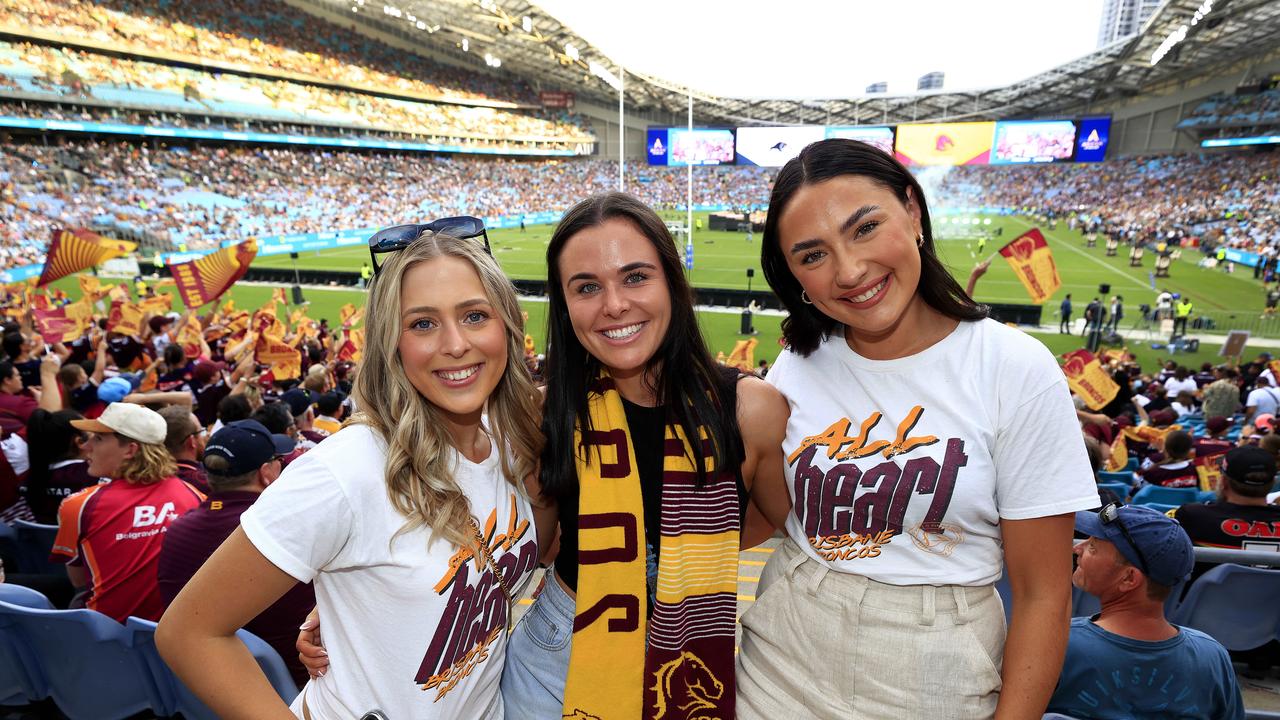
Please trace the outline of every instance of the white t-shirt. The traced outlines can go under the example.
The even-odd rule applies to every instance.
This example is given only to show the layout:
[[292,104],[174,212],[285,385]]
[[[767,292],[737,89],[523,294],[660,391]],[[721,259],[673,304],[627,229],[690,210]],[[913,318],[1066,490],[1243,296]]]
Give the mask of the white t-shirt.
[[787,533],[807,554],[836,570],[858,574],[889,584],[978,585],[994,583],[1003,573],[1000,519],[1030,519],[1098,507],[1100,502],[1065,378],[1046,347],[1030,336],[991,320],[961,323],[948,337],[914,356],[887,361],[869,360],[853,352],[837,331],[807,358],[785,350],[766,378],[787,397],[791,411],[784,444],[793,509],[787,520]]
[[1193,393],[1197,392],[1198,387],[1193,378],[1189,377],[1179,380],[1175,377],[1171,377],[1164,382],[1164,386],[1170,399],[1176,397],[1179,392],[1185,391]]
[[1248,394],[1246,404],[1247,407],[1258,407],[1254,417],[1261,414],[1270,414],[1275,415],[1280,404],[1280,389],[1269,387],[1257,387]]
[[[450,563],[459,550],[444,539],[428,544],[430,532],[422,527],[396,536],[406,519],[392,507],[384,483],[385,445],[368,426],[354,425],[334,434],[294,461],[242,517],[241,524],[253,545],[271,562],[300,582],[314,582],[324,641],[332,667],[323,678],[310,680],[292,709],[300,717],[303,696],[314,720],[352,720],[375,708],[395,719],[503,718],[503,707],[499,687],[507,639],[507,600],[484,559]],[[538,550],[530,502],[502,477],[497,449],[479,465],[457,454],[453,477],[468,495],[472,511],[512,592],[517,596],[537,565]]]

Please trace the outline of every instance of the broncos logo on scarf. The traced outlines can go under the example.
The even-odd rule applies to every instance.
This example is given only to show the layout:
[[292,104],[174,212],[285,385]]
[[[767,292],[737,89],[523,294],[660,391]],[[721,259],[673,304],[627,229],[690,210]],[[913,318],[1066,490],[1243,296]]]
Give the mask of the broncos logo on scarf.
[[[655,720],[665,719],[670,704],[681,712],[672,716],[685,720],[717,720],[721,717],[716,711],[718,701],[724,694],[724,684],[718,680],[704,662],[691,652],[684,651],[676,658],[662,665],[654,672],[655,682],[652,688],[657,698]],[[672,682],[677,675],[682,676],[682,682]],[[700,714],[705,710],[712,710],[712,715]]]

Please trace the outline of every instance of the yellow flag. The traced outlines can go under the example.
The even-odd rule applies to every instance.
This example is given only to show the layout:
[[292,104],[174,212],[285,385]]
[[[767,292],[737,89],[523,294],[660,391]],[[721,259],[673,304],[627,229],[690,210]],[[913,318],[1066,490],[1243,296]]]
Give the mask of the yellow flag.
[[1114,439],[1111,448],[1111,453],[1107,460],[1106,466],[1106,470],[1114,472],[1122,470],[1128,465],[1128,456],[1127,443],[1124,436],[1120,435]]
[[142,300],[138,304],[139,308],[145,313],[158,314],[167,314],[172,308],[172,296],[165,294],[157,294],[153,296]]
[[999,252],[1008,262],[1035,304],[1042,304],[1062,286],[1051,251],[1039,229],[1033,228],[1001,248]]
[[1066,360],[1063,370],[1071,390],[1084,399],[1087,406],[1093,410],[1098,410],[1113,400],[1119,392],[1119,387],[1101,366],[1096,357],[1086,350],[1080,350],[1063,355]]
[[363,308],[357,309],[352,303],[346,303],[340,310],[340,314],[341,324],[343,328],[350,328],[357,324],[362,319],[364,312]]

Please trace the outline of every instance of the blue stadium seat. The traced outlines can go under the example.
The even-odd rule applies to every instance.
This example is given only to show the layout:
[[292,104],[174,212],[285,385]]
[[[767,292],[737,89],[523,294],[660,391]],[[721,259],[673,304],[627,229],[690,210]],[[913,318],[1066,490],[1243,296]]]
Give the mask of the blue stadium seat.
[[1132,473],[1139,468],[1139,460],[1135,457],[1130,457],[1124,469]]
[[1274,598],[1280,595],[1280,570],[1255,568],[1232,564],[1221,564],[1209,570],[1192,584],[1185,597],[1170,619],[1172,623],[1197,629],[1210,635],[1230,650],[1241,651],[1254,649],[1277,637],[1277,630],[1280,626],[1280,603],[1270,602],[1241,603],[1240,598]]
[[49,557],[58,529],[57,525],[46,525],[20,520],[13,522],[13,528],[17,536],[16,543],[16,559],[18,566],[13,572],[28,574],[49,574],[64,575],[66,570],[64,565],[54,562],[50,562]]
[[1128,486],[1132,485],[1135,477],[1133,472],[1126,470],[1117,472],[1101,471],[1098,474],[1099,482],[1104,483],[1123,483]]
[[1216,492],[1209,490],[1197,492],[1197,502],[1204,503],[1212,502],[1216,500],[1217,496]]
[[1197,488],[1173,488],[1150,485],[1145,485],[1136,492],[1132,499],[1132,504],[1141,505],[1148,505],[1154,503],[1177,506],[1188,503],[1196,502],[1199,491]]
[[[160,693],[165,709],[162,714],[180,713],[186,720],[218,720],[218,716],[187,688],[168,667],[160,656],[155,646],[154,635],[157,623],[131,616],[125,625],[132,634],[134,647],[148,668]],[[255,658],[272,686],[286,703],[292,703],[299,691],[278,653],[263,640],[245,630],[240,630],[237,635]]]
[[1173,509],[1180,507],[1180,505],[1154,502],[1133,503],[1133,504],[1147,507],[1163,514]]
[[51,610],[55,608],[45,595],[36,590],[22,586],[9,583],[0,583],[0,601],[23,607]]
[[[0,706],[21,706],[48,697],[48,686],[29,648],[20,639],[16,633],[10,631],[4,618],[0,616]],[[0,596],[0,604],[4,604],[6,597],[13,597],[20,593],[8,593]],[[15,587],[7,584],[0,584],[0,590]],[[28,596],[21,598],[28,603],[34,600]],[[21,603],[11,603],[17,606],[27,606]]]
[[0,635],[30,651],[26,665],[33,676],[37,672],[47,684],[46,696],[52,697],[60,710],[72,720],[119,720],[147,710],[161,708],[160,698],[145,664],[132,647],[132,639],[128,630],[105,615],[89,610],[47,610],[23,607],[0,602]]
[[1111,482],[1100,482],[1097,484],[1100,489],[1107,489],[1114,493],[1119,498],[1123,500],[1127,499],[1130,492],[1131,488],[1127,483]]

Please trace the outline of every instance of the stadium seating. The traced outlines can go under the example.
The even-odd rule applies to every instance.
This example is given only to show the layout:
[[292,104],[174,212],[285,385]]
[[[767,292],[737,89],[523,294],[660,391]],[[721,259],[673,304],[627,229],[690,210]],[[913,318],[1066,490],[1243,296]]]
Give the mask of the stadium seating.
[[[48,695],[47,683],[38,670],[29,650],[20,642],[16,633],[0,633],[0,706],[24,705],[30,702],[42,699]],[[52,609],[51,604],[42,594],[24,587],[0,582],[0,603],[7,603],[16,606],[43,609]],[[5,625],[0,619],[0,628]]]
[[1198,501],[1200,491],[1195,488],[1174,488],[1151,485],[1145,485],[1133,495],[1132,504],[1139,505],[1146,505],[1157,504],[1175,506]]
[[37,694],[48,688],[41,696],[51,696],[61,711],[73,720],[115,720],[125,718],[145,710],[162,708],[159,695],[145,664],[133,650],[130,632],[105,615],[89,610],[52,610],[31,608],[0,602],[0,635],[12,643],[19,644],[26,656],[25,666],[33,676],[38,673],[47,685],[34,688]]
[[[217,715],[203,703],[177,678],[163,661],[155,647],[154,638],[156,623],[131,616],[125,625],[132,634],[133,646],[150,670],[163,701],[163,714],[180,713],[187,720],[217,720]],[[291,703],[298,693],[298,689],[291,678],[279,654],[264,641],[244,629],[236,634],[243,641],[266,675],[272,686],[286,703]]]
[[45,525],[19,520],[12,523],[16,536],[16,548],[18,567],[13,570],[20,573],[64,575],[66,571],[62,564],[50,562],[49,557],[58,529],[56,525]]
[[1122,500],[1126,499],[1131,491],[1131,485],[1121,482],[1099,482],[1097,486],[1101,489],[1105,489],[1109,490]]
[[1188,590],[1185,598],[1171,617],[1171,622],[1203,631],[1222,643],[1228,650],[1241,651],[1257,648],[1276,638],[1280,622],[1280,603],[1270,602],[1241,603],[1239,598],[1280,598],[1280,570],[1249,567],[1228,563],[1212,568],[1196,580]]
[[252,119],[406,132],[447,141],[449,145],[479,148],[589,150],[596,138],[583,121],[573,122],[492,108],[430,103],[383,97],[287,81],[208,72],[42,45],[0,42],[0,76],[26,98],[62,102],[68,95],[92,98],[119,107],[172,113],[242,117]]
[[1098,476],[1100,483],[1108,483],[1123,484],[1127,487],[1131,487],[1134,481],[1135,477],[1134,473],[1125,469],[1124,471],[1099,471]]
[[49,610],[54,609],[52,603],[41,592],[22,586],[9,583],[0,583],[0,601],[11,604],[24,607]]

